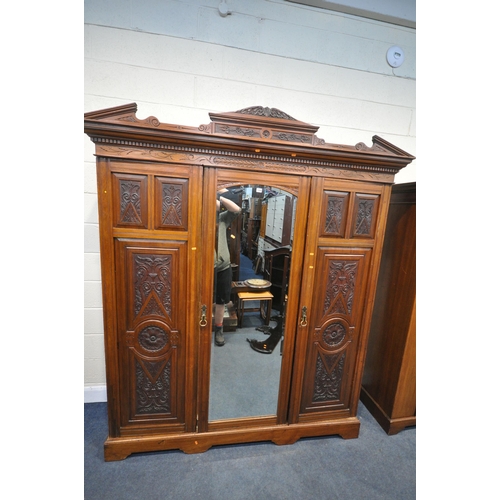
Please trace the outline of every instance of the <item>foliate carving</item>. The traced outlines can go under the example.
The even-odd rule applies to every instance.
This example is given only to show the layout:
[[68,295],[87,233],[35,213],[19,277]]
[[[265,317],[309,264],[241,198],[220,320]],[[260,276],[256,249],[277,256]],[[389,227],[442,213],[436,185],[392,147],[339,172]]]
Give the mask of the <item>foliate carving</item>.
[[339,322],[334,322],[327,327],[323,332],[322,338],[324,343],[330,347],[338,346],[344,339],[347,333],[345,328],[343,324]]
[[261,135],[259,129],[255,129],[247,127],[232,126],[224,125],[216,125],[216,133],[224,133],[230,135],[236,135],[250,137],[258,137]]
[[295,134],[289,133],[291,134],[281,132],[279,133],[274,133],[273,137],[283,141],[288,141],[306,143],[312,143],[312,135],[307,135],[303,134],[301,135]]
[[[158,310],[164,315],[161,308],[170,316],[172,307],[171,301],[172,263],[172,256],[168,255],[134,255],[134,292],[135,296],[134,309],[135,314],[138,315],[145,303],[150,299],[157,302],[156,305],[162,307]],[[152,307],[150,302],[147,307]]]
[[313,402],[321,402],[339,400],[346,353],[342,353],[330,355],[322,355],[318,352],[316,363],[316,370],[314,382],[314,391],[312,399]]
[[125,180],[119,180],[120,192],[120,223],[137,224],[142,224],[141,209],[141,181]]
[[167,332],[161,328],[157,326],[147,326],[139,332],[138,337],[138,341],[142,348],[148,351],[154,352],[162,350],[168,343],[169,339]]
[[[125,140],[115,140],[111,138],[94,138],[93,142],[100,144],[98,153],[102,156],[145,159],[151,158],[176,163],[185,163],[202,165],[207,163],[228,168],[263,169],[279,172],[292,172],[307,175],[318,175],[330,177],[340,177],[349,179],[370,180],[381,182],[391,182],[399,169],[386,165],[359,164],[335,161],[288,158],[285,163],[279,163],[280,158],[269,155],[246,153],[242,154],[234,151],[225,151],[206,148],[177,146],[158,144],[153,145],[139,141]],[[206,133],[210,131],[211,124],[206,126],[200,126]],[[101,144],[113,144],[108,147]],[[177,150],[172,153],[168,150]]]
[[374,206],[375,206],[375,199],[364,199],[359,201],[358,209],[357,212],[355,229],[354,234],[358,236],[363,235],[370,236],[372,227]]
[[342,235],[342,224],[344,217],[346,205],[346,196],[338,196],[332,195],[327,197],[327,206],[325,222],[325,227],[324,232],[327,234],[338,235]]
[[274,108],[265,107],[259,106],[253,106],[255,107],[250,107],[237,111],[237,113],[246,114],[256,116],[262,116],[297,121],[297,120],[289,115],[278,109]]
[[140,362],[136,359],[135,365],[136,371],[136,414],[146,414],[171,413],[171,361],[144,361]]
[[162,225],[181,226],[183,225],[182,218],[182,214],[183,192],[182,187],[178,184],[171,184],[163,183],[162,188]]
[[330,261],[329,265],[324,305],[324,314],[329,313],[351,314],[355,289],[354,291],[358,267],[358,263],[350,261]]

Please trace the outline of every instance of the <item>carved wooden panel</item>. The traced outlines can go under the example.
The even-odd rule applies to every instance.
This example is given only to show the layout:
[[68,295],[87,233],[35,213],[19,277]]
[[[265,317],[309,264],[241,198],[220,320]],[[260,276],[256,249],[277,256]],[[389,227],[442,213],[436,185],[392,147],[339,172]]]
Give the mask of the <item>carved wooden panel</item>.
[[156,188],[155,203],[155,229],[188,230],[188,180],[171,178],[157,177],[155,179]]
[[116,244],[118,273],[122,282],[119,287],[118,300],[119,330],[118,335],[121,340],[122,359],[126,361],[121,368],[122,376],[123,424],[150,419],[164,419],[169,422],[177,422],[183,419],[183,412],[178,401],[183,393],[184,367],[183,352],[185,344],[185,321],[182,314],[186,293],[184,282],[181,277],[185,272],[185,244],[181,242],[128,240],[118,240]]
[[380,196],[378,195],[356,193],[354,203],[354,210],[351,233],[351,237],[356,238],[374,238],[377,222],[379,202]]
[[115,227],[146,228],[148,219],[147,180],[147,176],[141,175],[117,173],[113,173],[113,218]]
[[140,317],[157,316],[161,317],[168,321],[170,320],[172,308],[172,273],[173,259],[172,255],[144,254],[135,254],[132,259],[133,287],[133,306],[129,309],[134,318]]
[[362,315],[362,303],[364,295],[364,277],[367,270],[371,249],[360,249],[346,252],[339,249],[320,248],[318,252],[313,309],[310,313],[311,323],[309,334],[301,409],[301,413],[325,410],[348,408],[351,385],[351,377],[355,359],[358,333]]
[[348,212],[349,198],[349,193],[345,192],[325,191],[324,195],[322,212],[322,216],[321,220],[323,220],[322,235],[329,236],[345,237],[345,231]]
[[136,399],[135,411],[136,415],[171,414],[172,410],[171,385],[171,361],[168,359],[160,359],[156,361],[148,360],[142,360],[139,356],[135,356],[135,393]]

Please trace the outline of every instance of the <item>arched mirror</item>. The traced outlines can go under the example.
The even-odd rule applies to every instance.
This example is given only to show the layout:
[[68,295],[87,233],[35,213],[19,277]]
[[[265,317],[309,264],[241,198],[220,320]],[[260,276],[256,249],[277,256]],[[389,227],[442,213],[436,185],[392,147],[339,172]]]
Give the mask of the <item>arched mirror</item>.
[[295,213],[297,199],[295,195],[280,188],[267,185],[239,184],[220,189],[217,195],[217,210],[216,246],[214,256],[213,337],[211,347],[209,406],[209,421],[272,415],[276,415],[279,390],[290,265],[292,256]]

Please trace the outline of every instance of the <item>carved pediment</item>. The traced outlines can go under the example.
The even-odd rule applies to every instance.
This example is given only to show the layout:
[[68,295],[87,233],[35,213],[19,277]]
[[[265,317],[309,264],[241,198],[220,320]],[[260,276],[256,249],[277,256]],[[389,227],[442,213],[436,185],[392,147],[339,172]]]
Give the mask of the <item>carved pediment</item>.
[[299,120],[277,108],[258,106],[253,106],[231,112],[209,113],[211,122],[196,127],[162,123],[154,116],[143,119],[136,118],[137,104],[133,103],[111,108],[85,113],[85,131],[95,141],[114,143],[117,137],[121,137],[120,144],[146,144],[150,147],[157,148],[182,149],[188,143],[192,147],[211,148],[218,151],[223,147],[232,147],[242,151],[262,152],[267,151],[293,151],[292,156],[339,163],[350,165],[369,166],[370,170],[387,169],[396,172],[415,158],[377,135],[373,136],[373,144],[368,146],[362,142],[352,145],[327,143],[316,135],[319,127]]
[[200,126],[200,130],[209,133],[242,136],[261,139],[267,141],[280,141],[288,143],[294,143],[315,145],[324,144],[324,140],[318,138],[315,134],[319,127],[300,121],[278,109],[260,106],[253,106],[233,112],[219,113],[209,113],[212,123]]

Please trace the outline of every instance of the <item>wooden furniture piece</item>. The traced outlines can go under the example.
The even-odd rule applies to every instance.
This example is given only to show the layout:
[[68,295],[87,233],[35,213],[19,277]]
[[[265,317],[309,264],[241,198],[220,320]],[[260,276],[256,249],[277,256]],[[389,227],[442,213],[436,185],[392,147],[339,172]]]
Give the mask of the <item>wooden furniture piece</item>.
[[273,243],[277,247],[290,245],[291,241],[292,215],[292,206],[291,197],[283,194],[268,199],[267,206],[266,216],[265,237]]
[[[291,444],[301,437],[337,434],[345,438],[357,438],[360,424],[356,415],[391,189],[395,174],[414,158],[377,135],[370,147],[361,142],[353,146],[329,144],[315,134],[319,128],[300,121],[279,110],[257,106],[230,113],[210,113],[210,123],[197,127],[163,124],[154,116],[139,120],[135,103],[86,113],[84,130],[95,144],[96,151],[109,431],[104,447],[105,460],[120,460],[135,452],[180,449],[187,453],[203,452],[214,445],[269,440],[277,444]],[[287,308],[275,414],[209,421],[209,402],[213,338],[211,326],[216,215],[216,194],[219,189],[252,184],[257,180],[260,185],[275,187],[296,197],[292,258],[290,263]]]
[[258,286],[247,282],[248,280],[242,281],[233,281],[231,285],[231,299],[236,305],[237,303],[238,292],[246,292],[265,291],[269,291],[271,287],[271,282],[267,282],[263,284],[259,282]]
[[258,240],[260,228],[260,219],[254,218],[249,218],[247,222],[247,255],[249,259],[253,260],[257,254]]
[[257,255],[259,232],[260,234],[262,203],[262,198],[253,197],[246,201],[248,202],[243,214],[243,224],[242,240],[241,252],[251,260],[253,260]]
[[271,287],[271,291],[274,295],[273,306],[282,315],[287,289],[287,285],[289,278],[290,261],[291,257],[291,251],[289,247],[285,247],[264,251],[264,268],[263,277],[272,283]]
[[[273,294],[267,291],[262,291],[260,292],[238,292],[238,303],[237,307],[238,321],[238,326],[241,327],[245,310],[248,312],[253,311],[259,311],[265,325],[269,325],[271,315],[273,296]],[[245,308],[245,304],[248,302],[254,302],[259,301],[259,307],[255,307]]]
[[362,383],[361,400],[386,432],[390,435],[396,434],[406,427],[416,425],[416,183],[394,185],[392,192],[383,251],[365,367]]

